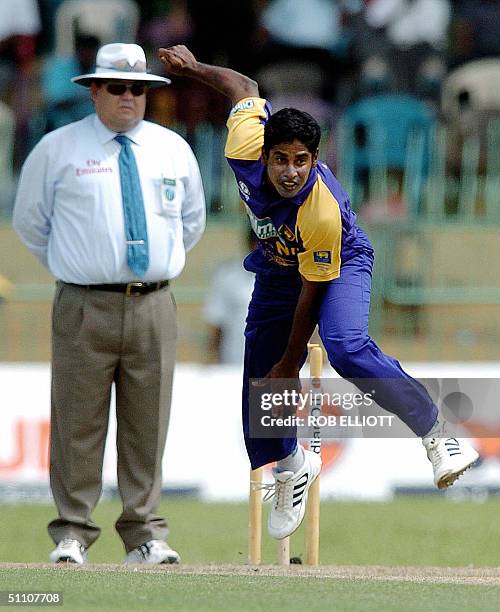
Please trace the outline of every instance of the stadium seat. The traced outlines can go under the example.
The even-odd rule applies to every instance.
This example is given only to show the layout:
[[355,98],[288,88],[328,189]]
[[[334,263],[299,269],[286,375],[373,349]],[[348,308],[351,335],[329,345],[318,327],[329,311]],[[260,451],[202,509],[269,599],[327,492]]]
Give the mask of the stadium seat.
[[423,102],[411,96],[392,94],[385,94],[367,97],[346,108],[342,116],[339,125],[338,145],[339,173],[348,192],[352,193],[355,205],[369,198],[387,199],[389,171],[398,171],[402,177],[401,183],[402,195],[411,214],[417,214],[421,203],[425,178],[429,169],[429,146],[431,134],[435,121],[434,112]]

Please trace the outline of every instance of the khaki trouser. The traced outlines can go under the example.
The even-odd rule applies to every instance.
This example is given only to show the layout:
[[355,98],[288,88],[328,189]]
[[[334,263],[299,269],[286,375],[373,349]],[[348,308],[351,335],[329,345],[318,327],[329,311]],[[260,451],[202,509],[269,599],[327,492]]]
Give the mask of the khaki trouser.
[[98,538],[101,529],[90,519],[102,491],[102,467],[109,416],[110,394],[113,381],[116,389],[117,453],[117,477],[124,510],[115,525],[127,552],[150,539],[165,539],[167,535],[167,521],[155,514],[161,491],[161,465],[169,419],[173,371],[175,359],[176,329],[175,303],[168,287],[142,296],[129,297],[121,293],[89,289],[58,282],[53,307],[52,397],[50,463],[50,482],[59,517],[48,524],[49,533],[56,543],[65,538],[77,539],[87,548]]

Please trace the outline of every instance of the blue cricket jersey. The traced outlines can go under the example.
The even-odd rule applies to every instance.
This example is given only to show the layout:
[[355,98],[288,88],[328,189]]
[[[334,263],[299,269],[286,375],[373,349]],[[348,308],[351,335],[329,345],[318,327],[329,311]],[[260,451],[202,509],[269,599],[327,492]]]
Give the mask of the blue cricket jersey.
[[319,161],[316,167],[312,168],[306,183],[297,195],[291,198],[282,198],[266,179],[266,169],[261,159],[261,153],[264,140],[264,126],[271,113],[270,103],[263,99],[254,97],[241,100],[232,109],[227,123],[228,131],[225,154],[237,180],[240,196],[245,204],[252,227],[259,241],[259,247],[245,259],[245,268],[251,272],[301,275],[310,281],[327,281],[337,278],[341,272],[341,263],[361,252],[373,253],[372,247],[364,232],[356,226],[356,216],[350,207],[349,198],[332,172],[325,163]]

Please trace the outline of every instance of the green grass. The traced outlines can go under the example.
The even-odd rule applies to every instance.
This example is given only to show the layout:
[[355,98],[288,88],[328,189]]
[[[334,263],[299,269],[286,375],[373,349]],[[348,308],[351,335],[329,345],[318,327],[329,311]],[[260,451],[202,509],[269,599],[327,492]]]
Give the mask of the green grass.
[[[454,610],[500,610],[500,585],[445,584],[308,577],[285,577],[230,575],[204,575],[73,571],[65,569],[1,569],[0,573],[0,590],[64,591],[64,610],[163,610],[170,608],[181,610],[383,610]],[[456,502],[437,498],[399,499],[389,503],[323,503],[321,509],[321,560],[323,565],[500,566],[500,499],[479,503],[471,501]],[[159,511],[168,517],[171,530],[170,542],[181,554],[185,564],[225,563],[242,564],[246,562],[247,536],[247,508],[245,504],[206,504],[193,500],[174,499],[163,502]],[[55,516],[53,507],[36,505],[1,505],[2,528],[0,543],[0,562],[45,562],[52,545],[46,531],[46,523]],[[96,563],[121,563],[124,552],[113,525],[120,511],[120,503],[113,501],[100,503],[93,518],[102,528],[102,535],[90,551],[90,561]],[[276,557],[275,543],[263,534],[263,562],[273,563]],[[304,536],[302,527],[292,541],[292,555],[304,555]]]
[[64,599],[62,609],[71,610],[234,610],[409,610],[483,610],[497,610],[500,599],[500,586],[480,586],[436,584],[419,584],[399,582],[376,582],[314,578],[273,577],[207,576],[151,574],[97,573],[66,570],[0,570],[0,590],[62,591]]
[[[500,499],[480,503],[469,501],[456,502],[437,498],[408,498],[386,503],[323,503],[321,507],[321,564],[350,565],[381,565],[500,566]],[[245,563],[247,555],[247,508],[245,504],[204,504],[198,501],[173,499],[162,503],[160,512],[168,517],[171,533],[169,543],[180,552],[184,563],[190,564],[213,563]],[[45,562],[52,545],[46,531],[46,523],[55,516],[51,506],[31,505],[1,505],[0,510],[2,533],[0,539],[0,561],[21,562]],[[120,512],[119,501],[99,503],[93,518],[102,528],[101,537],[90,550],[89,560],[96,563],[117,563],[123,560],[124,551],[113,525]],[[275,543],[263,534],[263,560],[270,563],[275,561]],[[292,555],[304,555],[304,531],[302,526],[292,541]]]

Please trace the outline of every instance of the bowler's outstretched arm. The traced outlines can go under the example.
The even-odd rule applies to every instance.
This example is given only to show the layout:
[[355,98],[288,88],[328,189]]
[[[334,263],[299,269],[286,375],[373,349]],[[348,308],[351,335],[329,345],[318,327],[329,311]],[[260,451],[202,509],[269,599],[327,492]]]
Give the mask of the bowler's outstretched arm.
[[210,86],[229,98],[233,105],[245,97],[259,97],[258,86],[256,82],[244,75],[228,68],[209,65],[199,62],[188,48],[183,45],[178,45],[168,48],[160,48],[158,53],[169,74],[192,78]]

